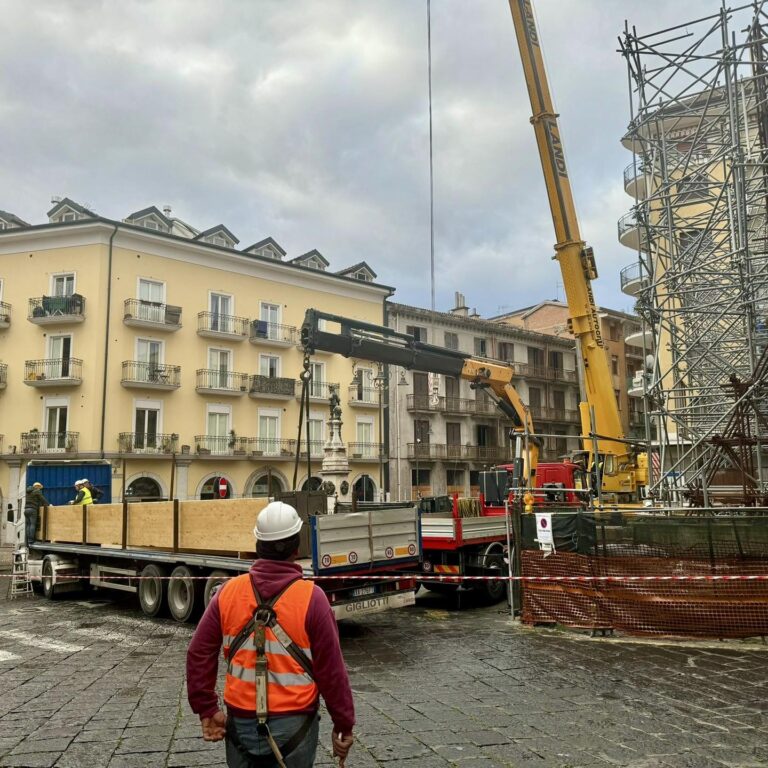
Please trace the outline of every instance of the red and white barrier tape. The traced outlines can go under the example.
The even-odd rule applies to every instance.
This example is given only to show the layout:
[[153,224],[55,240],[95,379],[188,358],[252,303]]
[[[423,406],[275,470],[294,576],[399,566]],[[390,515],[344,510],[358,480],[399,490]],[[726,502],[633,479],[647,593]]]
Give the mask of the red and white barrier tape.
[[[340,575],[306,576],[306,580],[317,581],[327,580],[342,581],[359,580],[384,582],[413,580],[459,582],[466,581],[510,581],[533,582],[661,582],[684,582],[688,581],[701,582],[762,581],[768,581],[768,574],[704,575],[632,575],[610,576],[491,576],[435,575],[427,573],[404,573],[397,575]],[[104,574],[92,579],[96,581],[121,580],[138,581],[136,580],[207,580],[209,576],[148,576],[108,575]],[[7,573],[0,573],[0,578],[12,578],[19,574]],[[91,579],[87,576],[81,576],[82,580]],[[65,578],[71,578],[77,575],[66,575]]]

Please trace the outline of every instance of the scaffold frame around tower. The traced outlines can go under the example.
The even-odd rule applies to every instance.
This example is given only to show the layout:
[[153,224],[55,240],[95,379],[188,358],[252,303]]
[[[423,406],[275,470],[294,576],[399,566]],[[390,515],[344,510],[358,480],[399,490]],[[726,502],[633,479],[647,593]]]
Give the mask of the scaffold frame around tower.
[[636,260],[622,274],[622,289],[637,299],[636,308],[644,323],[642,392],[645,402],[650,494],[663,501],[689,500],[695,507],[728,504],[767,504],[768,429],[768,65],[768,6],[760,2],[731,8],[657,32],[642,34],[627,24],[619,43],[627,65],[630,96],[630,127],[621,142],[634,156],[624,175],[625,190],[635,199],[630,212],[619,221],[619,240],[635,252]]

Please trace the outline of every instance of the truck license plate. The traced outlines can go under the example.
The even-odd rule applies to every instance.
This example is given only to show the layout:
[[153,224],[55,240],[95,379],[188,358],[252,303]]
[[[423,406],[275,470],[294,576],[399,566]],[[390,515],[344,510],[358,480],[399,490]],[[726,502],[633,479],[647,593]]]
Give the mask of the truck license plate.
[[367,595],[374,594],[376,590],[375,586],[366,586],[353,589],[352,594],[353,597],[359,597]]

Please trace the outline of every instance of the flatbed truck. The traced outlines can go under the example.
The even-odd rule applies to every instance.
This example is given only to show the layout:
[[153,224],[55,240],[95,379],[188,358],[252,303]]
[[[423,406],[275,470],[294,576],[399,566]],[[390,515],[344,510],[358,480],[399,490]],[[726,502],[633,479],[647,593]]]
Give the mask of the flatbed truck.
[[[143,614],[152,617],[168,612],[178,622],[192,621],[207,604],[216,588],[230,577],[247,571],[255,557],[252,528],[267,499],[240,499],[179,502],[52,507],[43,508],[36,542],[29,547],[28,568],[32,583],[49,599],[84,589],[105,589],[136,593]],[[306,514],[299,562],[306,578],[315,578],[328,596],[337,620],[414,604],[417,584],[412,574],[420,568],[421,548],[418,508],[409,504],[385,504],[360,506],[356,510],[328,514]]]

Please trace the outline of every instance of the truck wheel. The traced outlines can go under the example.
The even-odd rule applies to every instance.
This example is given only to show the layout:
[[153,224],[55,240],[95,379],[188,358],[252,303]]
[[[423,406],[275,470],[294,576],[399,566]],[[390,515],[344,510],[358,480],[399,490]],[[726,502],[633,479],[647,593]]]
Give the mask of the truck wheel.
[[43,562],[41,578],[42,591],[44,596],[48,599],[53,600],[57,599],[56,588],[54,582],[54,577],[52,561],[48,557]]
[[193,619],[200,605],[202,594],[200,581],[194,579],[190,567],[181,564],[172,571],[167,591],[167,602],[172,617],[179,622],[187,622]]
[[163,609],[167,583],[164,578],[166,574],[165,570],[156,564],[148,564],[141,570],[138,592],[140,607],[144,614],[149,617],[157,617]]
[[230,578],[230,574],[221,570],[212,570],[209,576],[205,583],[203,593],[203,605],[206,609],[215,592]]
[[[505,596],[507,589],[507,583],[501,579],[494,579],[482,582],[482,592],[486,600],[491,603],[499,602]],[[486,564],[484,576],[503,576],[505,564],[502,554],[491,554],[486,557]]]

